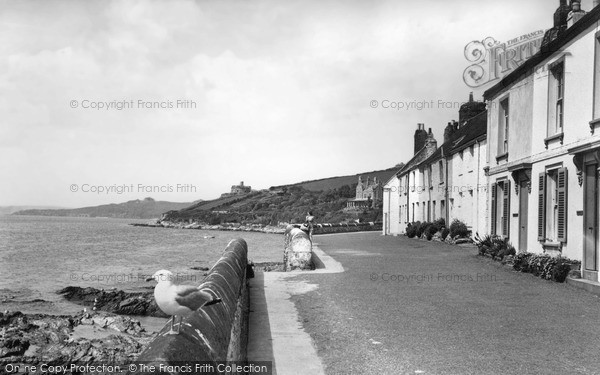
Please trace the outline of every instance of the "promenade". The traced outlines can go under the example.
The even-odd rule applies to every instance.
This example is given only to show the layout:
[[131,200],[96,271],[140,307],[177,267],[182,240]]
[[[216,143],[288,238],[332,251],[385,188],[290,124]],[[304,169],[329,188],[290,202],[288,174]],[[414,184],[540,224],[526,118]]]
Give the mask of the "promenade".
[[600,374],[600,301],[596,296],[570,286],[546,281],[528,274],[518,273],[486,258],[478,257],[475,249],[399,237],[385,237],[377,233],[356,233],[351,234],[315,236],[316,247],[332,258],[330,264],[343,266],[343,270],[294,273],[260,273],[251,286],[250,344],[249,360],[274,360],[277,374],[533,374]]

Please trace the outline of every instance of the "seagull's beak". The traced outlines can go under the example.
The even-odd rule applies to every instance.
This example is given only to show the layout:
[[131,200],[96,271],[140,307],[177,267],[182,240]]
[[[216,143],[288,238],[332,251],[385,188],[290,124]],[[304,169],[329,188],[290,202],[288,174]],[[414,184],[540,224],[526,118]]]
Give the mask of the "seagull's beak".
[[154,280],[154,278],[153,277],[149,277],[144,280],[147,282]]

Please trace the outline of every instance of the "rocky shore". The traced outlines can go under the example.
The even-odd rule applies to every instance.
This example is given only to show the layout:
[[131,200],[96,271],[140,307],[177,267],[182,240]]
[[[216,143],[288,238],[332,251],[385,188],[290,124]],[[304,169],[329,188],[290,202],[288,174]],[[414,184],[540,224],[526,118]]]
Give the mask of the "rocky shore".
[[127,292],[115,289],[111,290],[97,289],[89,287],[85,288],[73,286],[69,286],[57,292],[69,301],[99,311],[104,311],[116,314],[161,317],[168,317],[159,308],[156,303],[153,295],[153,291],[143,292]]
[[152,337],[141,325],[139,321],[127,315],[166,317],[156,304],[152,292],[127,292],[120,290],[108,290],[70,286],[57,292],[67,300],[85,307],[83,311],[73,316],[67,315],[56,316],[44,314],[24,314],[18,311],[6,311],[0,314],[0,374],[5,365],[25,364],[29,365],[77,363],[82,365],[104,363],[121,363],[135,359]]
[[56,316],[41,314],[24,314],[20,312],[6,312],[0,313],[0,369],[7,365],[63,364],[70,363],[86,364],[103,363],[121,363],[135,359],[142,349],[150,340],[152,336],[145,331],[138,321],[132,318],[103,312],[88,312],[84,311],[74,316]]
[[158,227],[165,228],[188,229],[213,230],[226,231],[258,232],[262,233],[283,234],[286,228],[277,226],[254,224],[250,224],[228,223],[216,225],[212,225],[195,223],[188,223],[165,221],[159,220],[155,222],[143,223],[133,223],[129,225],[140,227]]

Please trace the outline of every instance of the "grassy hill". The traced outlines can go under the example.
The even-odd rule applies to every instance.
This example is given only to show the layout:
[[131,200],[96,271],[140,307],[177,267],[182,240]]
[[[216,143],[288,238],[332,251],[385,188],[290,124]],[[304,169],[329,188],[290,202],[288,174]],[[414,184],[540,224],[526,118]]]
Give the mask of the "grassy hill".
[[359,176],[363,176],[364,180],[368,177],[375,177],[384,183],[386,182],[401,168],[402,164],[388,169],[361,173],[352,175],[340,176],[320,179],[300,182],[290,185],[275,186],[271,188],[281,188],[285,186],[299,186],[306,190],[315,191],[324,191],[334,189],[338,189],[345,185],[349,185],[356,184]]
[[401,167],[397,166],[389,169],[301,182],[289,185],[274,186],[267,190],[255,191],[243,195],[229,196],[213,200],[200,202],[189,207],[176,211],[171,211],[166,214],[165,220],[178,222],[185,221],[205,222],[211,224],[220,224],[226,222],[265,224],[275,225],[279,222],[302,222],[308,211],[313,211],[318,222],[346,222],[358,219],[362,221],[381,221],[381,207],[358,212],[351,212],[343,210],[348,199],[354,198],[359,174],[365,177],[376,177],[384,183]]
[[75,216],[125,218],[146,219],[159,218],[165,212],[171,210],[178,210],[188,207],[193,203],[189,202],[180,203],[163,201],[156,201],[150,197],[143,200],[134,200],[122,203],[79,208],[75,209],[31,209],[18,211],[12,214],[19,215],[56,216]]

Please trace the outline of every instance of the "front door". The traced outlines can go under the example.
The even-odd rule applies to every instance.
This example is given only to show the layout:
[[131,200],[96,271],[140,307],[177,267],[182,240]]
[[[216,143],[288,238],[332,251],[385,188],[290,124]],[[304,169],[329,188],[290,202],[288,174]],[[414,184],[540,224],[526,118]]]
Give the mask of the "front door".
[[527,233],[528,211],[529,186],[527,180],[521,180],[519,183],[519,241],[519,246],[518,250],[522,252],[527,250]]
[[598,281],[598,266],[597,243],[598,194],[598,177],[597,164],[589,164],[585,166],[584,223],[584,254],[583,277],[589,280]]

